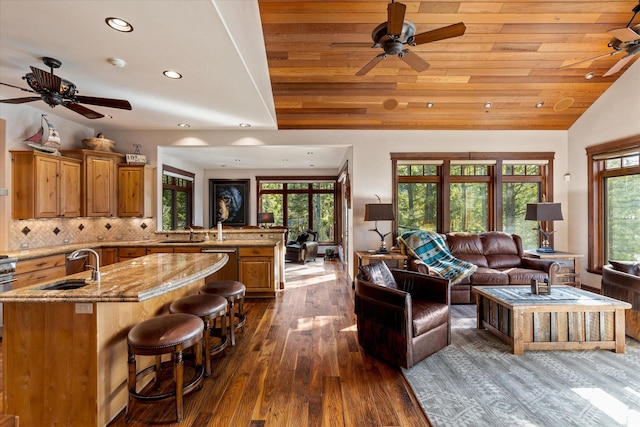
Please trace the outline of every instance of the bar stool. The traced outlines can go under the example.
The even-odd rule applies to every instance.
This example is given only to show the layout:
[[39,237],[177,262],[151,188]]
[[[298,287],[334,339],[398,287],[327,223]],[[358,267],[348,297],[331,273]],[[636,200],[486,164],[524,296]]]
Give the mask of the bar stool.
[[[169,308],[169,313],[186,313],[198,316],[204,321],[204,345],[205,369],[205,376],[211,376],[211,357],[221,352],[227,346],[228,340],[226,333],[226,318],[228,307],[228,302],[223,296],[212,294],[198,294],[184,297],[177,300],[172,303]],[[217,334],[216,325],[216,319],[221,318],[221,334]],[[219,338],[220,342],[211,348],[211,336]]]
[[[214,294],[223,296],[227,299],[229,306],[228,314],[231,345],[235,346],[235,329],[243,327],[246,321],[243,304],[246,288],[244,284],[238,281],[230,280],[222,280],[206,284],[200,288],[199,293],[204,294]],[[237,303],[238,308],[237,313],[234,309]]]
[[[129,332],[127,337],[128,351],[128,383],[129,395],[125,418],[129,423],[132,405],[135,400],[147,403],[164,400],[175,397],[177,422],[181,422],[183,418],[183,396],[200,386],[203,376],[202,352],[203,322],[200,318],[194,315],[181,313],[164,315],[146,320],[134,326]],[[158,386],[162,366],[161,357],[165,354],[171,354],[173,369],[173,376],[175,383],[175,390],[159,394],[144,394],[136,390],[137,379],[151,370],[155,370],[155,376],[153,382]],[[183,350],[194,346],[195,362],[195,372],[193,378],[185,384],[184,379]],[[136,355],[156,357],[155,365],[150,366],[137,373],[136,364]]]

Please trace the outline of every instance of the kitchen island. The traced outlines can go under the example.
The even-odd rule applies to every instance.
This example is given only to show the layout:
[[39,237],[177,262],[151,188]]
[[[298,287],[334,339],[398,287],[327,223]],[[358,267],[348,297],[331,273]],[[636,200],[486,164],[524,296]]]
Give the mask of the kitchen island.
[[[227,255],[210,253],[161,253],[148,255],[101,268],[101,282],[88,280],[86,285],[77,289],[47,290],[50,286],[60,283],[60,279],[4,293],[0,296],[0,302],[4,303],[3,369],[4,385],[4,413],[20,416],[20,426],[35,427],[47,425],[84,426],[105,426],[127,405],[127,356],[126,337],[130,328],[146,319],[167,313],[170,303],[183,296],[197,293],[205,278],[220,269],[228,260]],[[90,271],[64,277],[64,283],[76,283],[89,279]],[[153,358],[147,358],[142,367],[152,364]]]

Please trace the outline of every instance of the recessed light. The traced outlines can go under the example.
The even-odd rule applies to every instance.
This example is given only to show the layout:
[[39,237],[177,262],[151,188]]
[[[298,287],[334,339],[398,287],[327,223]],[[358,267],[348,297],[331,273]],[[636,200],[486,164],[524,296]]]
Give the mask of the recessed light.
[[239,126],[245,128],[251,127],[252,126],[248,123],[240,123]]
[[595,73],[594,72],[590,72],[585,75],[585,79],[589,80],[593,78],[595,75]]
[[165,76],[171,79],[181,79],[182,77],[182,75],[176,71],[170,70],[165,70],[163,73]]
[[544,104],[545,103],[541,101],[541,102],[536,103],[535,107],[537,108],[541,108]]
[[310,151],[306,153],[308,154],[306,155],[312,155],[315,153],[311,151]]
[[484,108],[491,108],[492,106],[492,102],[487,102],[484,104]]
[[427,102],[426,107],[428,108],[432,108],[434,107],[434,103],[432,102]]
[[115,30],[122,32],[132,32],[133,28],[131,24],[130,24],[126,21],[119,18],[111,17],[105,19],[105,21],[109,27],[110,27]]
[[178,126],[182,128],[189,128],[190,126],[189,124],[185,123],[179,123]]

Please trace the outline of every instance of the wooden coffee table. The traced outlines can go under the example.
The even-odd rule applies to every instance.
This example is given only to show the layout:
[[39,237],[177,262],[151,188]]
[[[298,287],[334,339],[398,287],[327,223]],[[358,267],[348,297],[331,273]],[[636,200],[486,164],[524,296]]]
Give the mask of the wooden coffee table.
[[522,355],[525,350],[576,350],[609,349],[622,354],[625,350],[625,309],[631,308],[631,304],[568,286],[553,286],[550,295],[532,295],[530,286],[475,286],[472,292],[476,294],[477,312],[477,327],[487,329],[512,346],[513,354]]

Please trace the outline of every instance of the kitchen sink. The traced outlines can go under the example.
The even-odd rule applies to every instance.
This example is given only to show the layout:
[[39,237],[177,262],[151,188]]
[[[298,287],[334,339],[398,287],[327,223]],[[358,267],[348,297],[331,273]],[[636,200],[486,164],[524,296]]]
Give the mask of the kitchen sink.
[[66,279],[49,284],[34,288],[37,290],[51,291],[52,290],[71,290],[80,288],[85,286],[88,284],[85,279]]

